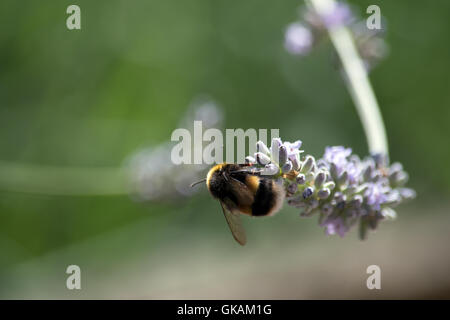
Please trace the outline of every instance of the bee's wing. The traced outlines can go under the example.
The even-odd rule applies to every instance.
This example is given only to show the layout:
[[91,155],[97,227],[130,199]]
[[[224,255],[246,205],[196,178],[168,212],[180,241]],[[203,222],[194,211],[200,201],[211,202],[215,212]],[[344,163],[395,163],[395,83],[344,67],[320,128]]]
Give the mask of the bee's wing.
[[246,184],[232,177],[231,178],[230,183],[233,187],[232,189],[232,193],[234,194],[238,201],[237,202],[242,205],[245,206],[251,206],[254,200],[254,196]]
[[225,218],[227,222],[231,232],[234,238],[239,244],[244,245],[246,244],[246,237],[245,230],[243,227],[239,213],[234,213],[229,210],[224,203],[221,202],[221,204]]

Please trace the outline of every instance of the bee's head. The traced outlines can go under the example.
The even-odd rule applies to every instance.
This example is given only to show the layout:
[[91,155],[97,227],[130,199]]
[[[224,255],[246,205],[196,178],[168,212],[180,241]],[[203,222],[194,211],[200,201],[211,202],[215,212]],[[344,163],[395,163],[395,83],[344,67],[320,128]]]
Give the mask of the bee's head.
[[216,165],[210,169],[207,175],[207,177],[191,184],[190,186],[192,187],[200,183],[205,182],[206,182],[207,186],[209,186],[209,183],[212,177],[217,178],[224,178],[225,176],[225,172],[226,172],[229,165],[228,165],[224,163]]

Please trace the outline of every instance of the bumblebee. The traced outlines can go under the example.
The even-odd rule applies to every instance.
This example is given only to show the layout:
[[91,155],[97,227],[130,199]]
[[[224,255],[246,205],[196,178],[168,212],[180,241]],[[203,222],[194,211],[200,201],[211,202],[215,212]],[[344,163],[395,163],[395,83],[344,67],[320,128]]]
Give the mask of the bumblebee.
[[272,179],[261,175],[260,171],[243,164],[231,164],[223,163],[215,166],[209,170],[206,179],[198,182],[205,181],[209,191],[214,198],[218,199],[222,207],[224,215],[234,238],[240,245],[245,245],[246,241],[245,231],[242,225],[240,217],[241,214],[258,217],[263,216],[270,216],[279,211],[282,206],[285,195],[283,188]]

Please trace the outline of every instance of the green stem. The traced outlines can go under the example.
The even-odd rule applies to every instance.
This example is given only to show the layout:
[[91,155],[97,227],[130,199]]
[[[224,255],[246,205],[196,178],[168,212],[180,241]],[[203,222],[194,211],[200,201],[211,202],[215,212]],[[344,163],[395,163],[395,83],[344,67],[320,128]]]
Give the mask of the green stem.
[[[352,36],[347,27],[341,25],[336,27],[328,28],[328,33],[333,44],[342,63],[347,79],[346,83],[353,101],[355,105],[364,129],[370,153],[380,153],[388,157],[388,146],[385,128],[376,98],[368,77],[364,64],[358,52]],[[327,14],[336,4],[336,0],[307,0],[310,5],[321,15]]]
[[77,167],[64,167],[44,166],[28,164],[20,164],[0,161],[0,190],[5,190],[9,192],[28,193],[34,194],[51,195],[90,196],[115,195],[128,195],[126,175],[126,170],[121,168]]

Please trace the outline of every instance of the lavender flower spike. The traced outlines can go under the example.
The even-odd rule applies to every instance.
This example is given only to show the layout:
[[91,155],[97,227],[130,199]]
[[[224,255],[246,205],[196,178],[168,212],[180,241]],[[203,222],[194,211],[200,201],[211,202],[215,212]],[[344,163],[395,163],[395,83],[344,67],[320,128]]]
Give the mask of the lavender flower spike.
[[365,238],[369,229],[376,229],[380,221],[386,219],[393,218],[397,215],[392,208],[404,201],[415,197],[415,191],[405,187],[408,176],[401,165],[395,162],[392,166],[387,165],[386,157],[370,156],[362,160],[357,156],[352,154],[352,149],[341,146],[327,147],[322,158],[317,160],[311,155],[301,156],[301,140],[293,143],[283,142],[278,138],[272,141],[270,151],[260,146],[255,156],[256,161],[247,161],[251,165],[260,169],[262,174],[281,181],[285,191],[288,205],[301,209],[301,216],[319,215],[319,225],[324,228],[327,235],[337,234],[342,237],[354,226],[358,224],[361,238]]

